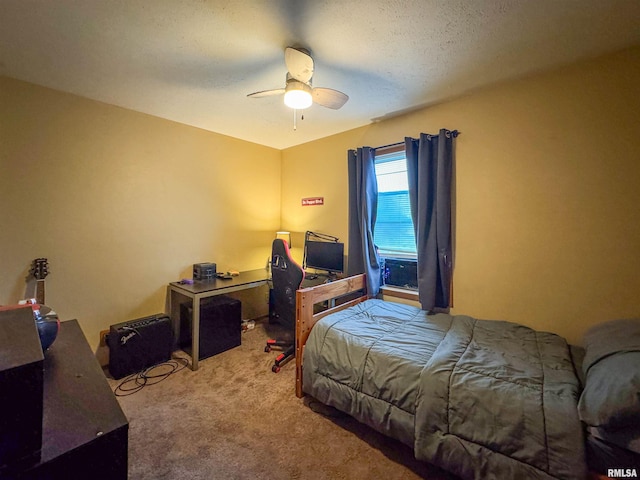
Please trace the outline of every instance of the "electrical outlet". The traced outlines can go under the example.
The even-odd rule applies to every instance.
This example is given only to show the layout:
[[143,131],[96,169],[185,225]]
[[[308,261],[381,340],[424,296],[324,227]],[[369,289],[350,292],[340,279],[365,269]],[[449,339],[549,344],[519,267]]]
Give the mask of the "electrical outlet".
[[107,347],[106,338],[109,333],[109,330],[104,330],[100,332],[100,341],[99,345],[102,347]]

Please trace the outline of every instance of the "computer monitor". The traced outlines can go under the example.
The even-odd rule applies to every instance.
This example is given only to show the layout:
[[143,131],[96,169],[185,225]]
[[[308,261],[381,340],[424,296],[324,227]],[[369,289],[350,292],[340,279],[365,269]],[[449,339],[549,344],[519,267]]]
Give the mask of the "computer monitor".
[[342,273],[344,269],[344,244],[339,242],[315,241],[306,239],[304,257],[305,255],[304,267],[328,272],[330,274]]

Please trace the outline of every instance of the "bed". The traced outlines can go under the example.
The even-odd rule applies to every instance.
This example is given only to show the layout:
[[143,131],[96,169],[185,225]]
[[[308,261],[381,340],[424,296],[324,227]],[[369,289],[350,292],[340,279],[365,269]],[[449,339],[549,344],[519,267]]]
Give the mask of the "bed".
[[[350,415],[378,431],[411,446],[417,459],[429,462],[464,478],[496,478],[561,479],[584,478],[587,472],[585,451],[596,447],[584,439],[594,439],[594,427],[600,434],[597,440],[611,447],[610,429],[604,422],[586,421],[590,411],[604,403],[600,385],[595,387],[594,401],[584,401],[580,365],[576,368],[576,354],[561,337],[510,322],[477,319],[462,315],[430,314],[412,306],[366,298],[364,274],[297,291],[296,340],[296,394],[300,397],[307,394]],[[602,356],[611,357],[613,347],[595,352],[582,351],[587,381],[594,372],[594,363],[602,367]],[[634,445],[626,435],[623,451],[632,453],[624,467],[632,465],[640,456],[628,448]],[[635,418],[633,406],[620,418],[616,418],[616,428]],[[619,468],[610,461],[622,458],[617,451],[614,456],[601,459],[608,468]],[[633,392],[628,392],[626,402],[633,404]],[[628,378],[620,378],[619,383],[628,383]],[[599,346],[596,335],[591,344]]]

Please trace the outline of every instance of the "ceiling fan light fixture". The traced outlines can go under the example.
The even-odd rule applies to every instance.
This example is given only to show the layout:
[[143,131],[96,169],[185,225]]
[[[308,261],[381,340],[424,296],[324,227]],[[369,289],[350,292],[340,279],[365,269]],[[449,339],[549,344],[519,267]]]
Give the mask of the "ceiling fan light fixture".
[[253,98],[259,98],[284,94],[284,104],[294,110],[294,120],[296,110],[303,110],[315,103],[320,106],[336,110],[341,108],[349,98],[346,94],[330,88],[318,87],[311,87],[314,70],[314,62],[307,49],[288,47],[285,50],[285,62],[287,69],[285,88],[257,91],[246,96]]
[[312,103],[311,87],[304,83],[297,81],[289,81],[286,86],[286,89],[284,97],[284,101],[285,105],[293,109],[301,110],[310,107]]

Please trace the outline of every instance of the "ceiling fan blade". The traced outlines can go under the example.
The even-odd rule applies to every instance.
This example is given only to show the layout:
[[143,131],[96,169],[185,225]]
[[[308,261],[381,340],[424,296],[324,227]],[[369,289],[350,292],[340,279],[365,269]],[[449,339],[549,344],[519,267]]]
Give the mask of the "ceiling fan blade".
[[271,96],[280,95],[285,93],[285,89],[283,88],[279,88],[281,89],[275,89],[255,92],[247,95],[247,97],[255,98],[259,98]]
[[304,83],[308,83],[312,78],[314,70],[314,62],[311,56],[305,51],[290,47],[285,48],[285,63],[291,77]]
[[319,105],[333,109],[339,109],[346,103],[349,98],[347,95],[334,89],[318,87],[313,89],[312,93],[313,101]]

